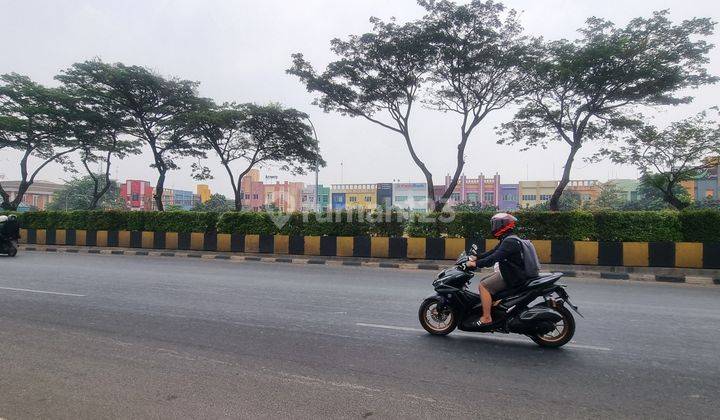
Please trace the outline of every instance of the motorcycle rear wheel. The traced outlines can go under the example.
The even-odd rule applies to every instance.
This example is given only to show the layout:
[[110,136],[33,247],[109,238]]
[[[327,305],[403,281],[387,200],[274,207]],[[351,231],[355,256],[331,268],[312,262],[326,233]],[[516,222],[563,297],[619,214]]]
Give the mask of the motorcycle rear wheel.
[[440,299],[432,297],[425,300],[420,306],[418,314],[420,323],[427,332],[434,335],[446,335],[452,332],[457,327],[457,318],[454,312],[449,308],[442,312],[438,312],[437,307]]
[[542,347],[554,348],[558,348],[568,343],[574,335],[575,329],[575,319],[571,312],[563,306],[561,306],[552,309],[562,317],[562,320],[555,324],[556,329],[546,334],[534,334],[529,336],[535,343]]

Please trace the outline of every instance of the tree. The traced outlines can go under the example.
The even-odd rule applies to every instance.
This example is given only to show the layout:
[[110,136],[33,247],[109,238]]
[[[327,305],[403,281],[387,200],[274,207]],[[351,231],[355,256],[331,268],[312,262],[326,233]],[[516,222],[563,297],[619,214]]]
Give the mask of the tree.
[[[333,39],[331,49],[340,59],[329,64],[319,75],[301,54],[293,54],[294,62],[288,73],[298,76],[310,92],[318,94],[315,103],[328,112],[334,112],[353,117],[360,117],[401,135],[416,166],[423,172],[427,185],[428,202],[431,209],[440,210],[453,192],[464,165],[466,145],[473,130],[490,112],[504,107],[522,93],[522,73],[518,70],[527,51],[522,45],[519,34],[521,29],[512,11],[505,16],[503,5],[475,0],[468,4],[459,6],[447,1],[420,1],[428,12],[422,20],[401,25],[372,18],[373,31],[360,36],[351,36],[346,40]],[[456,169],[451,183],[440,199],[436,199],[432,175],[426,164],[417,154],[410,133],[410,123],[413,107],[421,100],[432,109],[459,114],[461,120]]]
[[223,212],[229,211],[233,209],[233,205],[224,195],[215,193],[211,195],[207,202],[199,203],[194,206],[193,211]]
[[[64,188],[53,193],[53,198],[46,208],[49,210],[87,210],[99,208],[104,209],[125,209],[126,205],[125,201],[120,195],[120,189],[116,181],[110,180],[108,185],[101,184],[105,179],[102,175],[96,174],[94,178],[88,175],[65,182]],[[100,188],[107,192],[101,196],[99,201],[95,203],[96,195],[96,182],[98,179],[101,183]]]
[[616,150],[603,149],[603,153],[616,163],[636,165],[643,175],[642,181],[644,185],[652,187],[661,192],[664,200],[678,210],[690,205],[690,200],[682,200],[675,191],[681,182],[694,179],[711,164],[708,155],[720,152],[720,126],[715,122],[708,120],[705,112],[692,117],[672,124],[663,130],[651,125],[646,125],[634,131],[633,135],[627,137],[624,144]]
[[95,98],[103,103],[110,104],[125,113],[132,123],[128,128],[128,133],[145,142],[153,153],[153,165],[159,174],[154,193],[155,202],[158,210],[163,211],[162,195],[167,171],[177,169],[176,158],[186,156],[204,156],[204,152],[178,122],[185,114],[203,109],[208,106],[208,101],[197,96],[196,91],[198,83],[186,80],[174,79],[167,79],[143,67],[137,66],[127,66],[121,63],[110,64],[97,60],[75,64],[56,78],[76,92],[81,92],[83,96]]
[[[655,182],[652,178],[658,175],[645,175],[640,177],[640,183],[637,190],[638,200],[627,202],[621,207],[621,210],[641,210],[650,211],[665,210],[672,207],[666,201],[664,195],[659,189],[654,186]],[[676,184],[673,188],[673,194],[681,201],[689,203],[692,201],[688,192],[681,184]]]
[[621,196],[623,193],[617,185],[611,181],[599,185],[599,193],[597,199],[589,204],[591,208],[598,209],[604,209],[616,210],[621,209],[625,201]]
[[[22,201],[24,195],[33,183],[37,175],[51,162],[57,162],[69,169],[72,164],[67,156],[79,148],[71,134],[66,119],[72,99],[58,89],[45,87],[22,75],[12,73],[0,76],[0,150],[16,150],[21,152],[19,167],[21,176],[17,195],[11,201],[8,193],[0,186],[1,208],[14,211]],[[34,169],[29,168],[29,157],[37,158],[40,162]]]
[[562,193],[569,182],[572,165],[577,153],[587,141],[611,140],[622,130],[638,126],[640,121],[632,112],[637,105],[675,105],[690,102],[692,98],[674,95],[680,90],[716,82],[719,78],[708,75],[705,66],[712,45],[702,39],[713,34],[714,23],[709,18],[694,18],[673,26],[668,17],[669,11],[661,11],[648,18],[635,18],[625,28],[617,28],[611,22],[597,18],[588,19],[585,27],[579,31],[583,37],[573,42],[562,40],[545,44],[538,60],[530,67],[531,91],[522,107],[511,122],[502,125],[499,134],[503,136],[501,143],[524,143],[528,147],[539,145],[545,148],[549,141],[564,141],[570,148],[565,164],[562,178],[550,201],[550,208],[556,211]]
[[[129,131],[132,120],[117,105],[100,97],[88,96],[81,90],[74,90],[70,87],[65,89],[74,99],[74,104],[70,113],[69,124],[74,135],[80,145],[80,159],[88,176],[93,181],[92,198],[86,209],[94,209],[98,207],[103,197],[113,185],[110,177],[113,158],[121,159],[130,154],[139,154],[141,143],[136,137],[123,135]],[[96,172],[90,165],[100,164],[102,173]]]
[[[582,207],[580,195],[576,192],[572,191],[564,191],[560,198],[558,205],[557,211],[571,211],[580,209]],[[532,210],[545,211],[550,210],[550,202],[548,201],[536,205],[531,208]]]
[[[235,210],[242,210],[243,192],[241,188],[241,180],[253,167],[263,164],[280,164],[281,170],[296,174],[304,174],[306,169],[325,166],[325,162],[320,155],[318,143],[314,137],[312,127],[306,123],[308,115],[291,108],[285,109],[278,105],[261,106],[252,104],[225,104],[219,107],[199,112],[188,116],[188,127],[206,148],[213,150],[218,156],[230,179],[235,199]],[[196,179],[206,179],[211,176],[208,169],[195,163]],[[243,167],[237,174],[233,167],[238,160],[244,162]]]

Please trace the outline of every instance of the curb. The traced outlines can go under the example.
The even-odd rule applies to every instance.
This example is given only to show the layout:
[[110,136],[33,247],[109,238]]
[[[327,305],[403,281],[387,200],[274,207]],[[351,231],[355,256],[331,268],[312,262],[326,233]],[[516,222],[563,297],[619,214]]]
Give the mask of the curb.
[[[146,256],[172,258],[189,258],[207,260],[242,261],[309,265],[320,265],[342,267],[363,267],[391,269],[427,271],[438,271],[449,265],[424,262],[413,263],[405,262],[373,261],[365,261],[358,259],[337,259],[316,257],[298,258],[287,256],[280,256],[264,257],[253,255],[244,255],[177,251],[164,251],[94,248],[82,247],[76,248],[57,246],[48,247],[19,245],[19,250],[24,251],[46,252],[59,253],[115,255],[126,256]],[[682,283],[694,285],[720,285],[720,278],[709,276],[693,276],[660,274],[593,271],[567,270],[559,269],[566,277],[577,278],[586,278],[666,283]]]

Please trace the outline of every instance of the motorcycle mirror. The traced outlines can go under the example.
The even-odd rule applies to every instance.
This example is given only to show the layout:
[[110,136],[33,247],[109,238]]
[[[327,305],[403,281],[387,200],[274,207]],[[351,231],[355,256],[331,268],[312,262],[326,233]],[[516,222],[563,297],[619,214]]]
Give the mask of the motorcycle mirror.
[[477,251],[478,248],[476,244],[472,244],[471,248],[473,251]]

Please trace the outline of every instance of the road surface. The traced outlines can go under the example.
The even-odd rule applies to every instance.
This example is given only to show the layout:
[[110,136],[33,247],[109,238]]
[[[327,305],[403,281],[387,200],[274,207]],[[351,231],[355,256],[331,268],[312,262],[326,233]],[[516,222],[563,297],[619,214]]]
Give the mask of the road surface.
[[152,257],[36,253],[26,252],[15,258],[0,258],[0,419],[43,418],[483,418],[549,417],[560,418],[717,418],[720,405],[720,287],[638,283],[620,281],[567,279],[570,294],[583,313],[574,341],[562,350],[544,350],[521,336],[453,334],[443,339],[422,332],[416,319],[418,303],[432,291],[433,272]]

